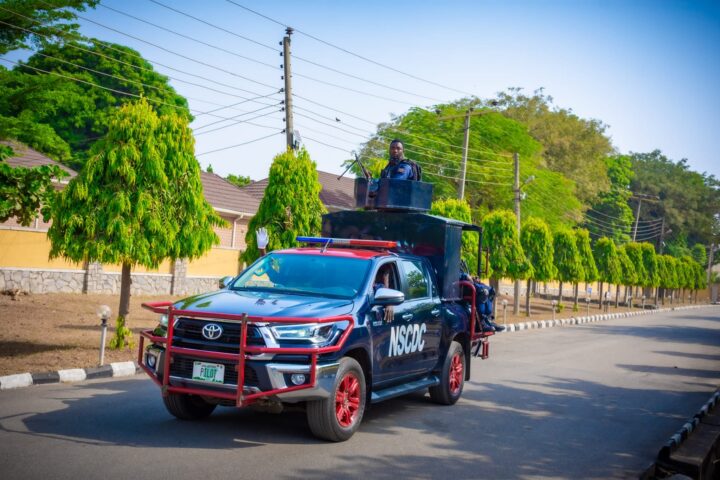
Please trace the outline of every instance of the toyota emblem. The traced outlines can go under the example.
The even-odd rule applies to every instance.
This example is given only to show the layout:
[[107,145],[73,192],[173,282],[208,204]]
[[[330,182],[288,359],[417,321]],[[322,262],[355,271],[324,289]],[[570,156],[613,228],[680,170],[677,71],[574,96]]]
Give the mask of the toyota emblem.
[[221,326],[215,323],[209,323],[204,325],[202,329],[202,333],[203,337],[209,340],[216,340],[222,336],[223,330]]

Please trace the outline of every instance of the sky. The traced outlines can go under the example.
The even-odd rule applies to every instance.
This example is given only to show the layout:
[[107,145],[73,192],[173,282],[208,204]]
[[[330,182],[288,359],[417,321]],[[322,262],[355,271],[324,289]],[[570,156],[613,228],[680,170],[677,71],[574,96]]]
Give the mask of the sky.
[[[132,47],[152,63],[188,101],[193,114],[197,156],[204,169],[211,164],[215,173],[245,175],[257,180],[267,177],[272,158],[285,149],[284,113],[279,111],[283,81],[281,43],[287,24],[297,30],[291,37],[294,126],[319,170],[341,174],[342,164],[375,130],[376,125],[415,106],[426,108],[470,95],[488,99],[509,87],[522,87],[528,94],[541,87],[559,107],[570,109],[579,116],[603,121],[614,146],[620,153],[661,151],[672,160],[687,159],[691,169],[720,176],[720,160],[714,140],[720,132],[720,1],[562,0],[382,1],[132,0],[102,0],[101,6],[80,14],[81,33]],[[169,31],[195,38],[211,46],[178,36]],[[196,17],[191,19],[160,4]],[[153,23],[154,27],[122,13]]]

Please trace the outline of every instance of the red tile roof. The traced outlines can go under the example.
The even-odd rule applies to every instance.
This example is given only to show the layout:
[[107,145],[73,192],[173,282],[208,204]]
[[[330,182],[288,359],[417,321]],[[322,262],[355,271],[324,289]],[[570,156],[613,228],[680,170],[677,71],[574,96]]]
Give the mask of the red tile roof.
[[75,177],[78,173],[68,167],[57,162],[35,150],[20,143],[12,141],[2,140],[0,144],[9,146],[14,150],[14,155],[6,159],[7,163],[12,167],[20,167],[31,168],[46,165],[54,165],[58,166],[69,174],[69,178]]

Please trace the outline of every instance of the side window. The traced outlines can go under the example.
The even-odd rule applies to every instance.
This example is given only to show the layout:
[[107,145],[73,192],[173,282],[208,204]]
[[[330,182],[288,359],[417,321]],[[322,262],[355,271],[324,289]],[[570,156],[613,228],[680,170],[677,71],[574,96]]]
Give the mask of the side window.
[[419,261],[407,260],[402,260],[402,266],[407,284],[406,299],[408,300],[420,298],[426,298],[430,296],[429,289],[429,281],[423,264]]
[[396,264],[393,261],[380,266],[376,273],[373,283],[373,290],[376,290],[382,287],[394,289],[399,289],[398,277]]

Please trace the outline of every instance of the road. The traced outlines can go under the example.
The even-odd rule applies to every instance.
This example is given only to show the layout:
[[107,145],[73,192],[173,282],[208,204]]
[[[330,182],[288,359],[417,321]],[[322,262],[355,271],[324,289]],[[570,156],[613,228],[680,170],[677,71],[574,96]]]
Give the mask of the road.
[[46,385],[0,392],[0,475],[3,479],[166,478],[361,478],[373,479],[440,478],[546,479],[551,478],[632,478],[649,465],[660,447],[710,396],[720,384],[720,307],[707,308],[613,320],[589,325],[525,331],[494,337],[489,361],[473,360],[473,380],[467,384],[463,397],[453,408],[433,405],[425,395],[416,394],[378,404],[368,412],[359,432],[348,443],[330,444],[315,440],[306,428],[304,414],[298,410],[276,415],[222,407],[206,421],[192,423],[177,421],[164,410],[157,387],[141,375],[121,380],[98,380],[75,384]]

